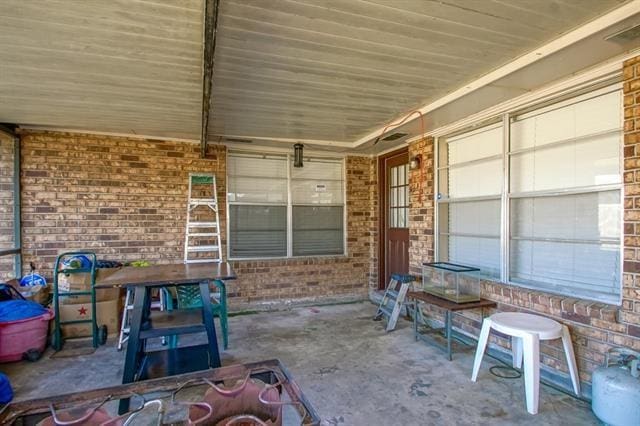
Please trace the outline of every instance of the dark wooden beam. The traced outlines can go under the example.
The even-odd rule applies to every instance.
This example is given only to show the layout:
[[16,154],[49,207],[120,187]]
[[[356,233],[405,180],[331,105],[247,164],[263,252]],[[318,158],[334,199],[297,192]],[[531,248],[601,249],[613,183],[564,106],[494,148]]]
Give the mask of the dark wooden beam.
[[17,126],[12,124],[6,123],[0,123],[0,132],[7,134],[9,136],[13,137],[17,137],[16,130]]
[[213,76],[214,60],[219,4],[219,0],[205,0],[205,9],[203,55],[203,93],[202,108],[201,131],[201,157],[204,158],[206,154],[208,128],[210,113],[212,82]]

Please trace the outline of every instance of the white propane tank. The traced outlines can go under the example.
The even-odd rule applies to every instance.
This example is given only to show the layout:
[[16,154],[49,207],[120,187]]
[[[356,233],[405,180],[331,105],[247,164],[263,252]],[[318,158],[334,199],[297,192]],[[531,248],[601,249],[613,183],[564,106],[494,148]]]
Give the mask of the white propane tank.
[[592,376],[592,409],[595,415],[603,422],[612,426],[640,426],[640,353],[622,348],[611,348],[606,355],[604,366],[595,370]]

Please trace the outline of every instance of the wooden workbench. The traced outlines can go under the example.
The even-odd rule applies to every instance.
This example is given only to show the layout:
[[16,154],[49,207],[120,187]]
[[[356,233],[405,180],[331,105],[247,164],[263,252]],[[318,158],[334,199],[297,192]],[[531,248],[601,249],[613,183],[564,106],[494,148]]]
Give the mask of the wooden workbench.
[[[206,262],[202,263],[161,265],[145,267],[124,267],[96,284],[95,288],[126,287],[134,291],[134,299],[130,325],[129,338],[126,350],[122,384],[165,375],[173,375],[210,368],[217,368],[221,366],[219,350],[210,299],[210,283],[216,281],[224,287],[224,281],[237,278],[229,263]],[[155,328],[151,327],[150,314],[150,291],[153,287],[198,285],[200,290],[202,323]],[[149,338],[200,332],[206,331],[208,343],[204,345],[182,347],[159,351],[145,352],[145,340]],[[126,412],[128,408],[128,400],[122,399],[120,406],[120,413]]]

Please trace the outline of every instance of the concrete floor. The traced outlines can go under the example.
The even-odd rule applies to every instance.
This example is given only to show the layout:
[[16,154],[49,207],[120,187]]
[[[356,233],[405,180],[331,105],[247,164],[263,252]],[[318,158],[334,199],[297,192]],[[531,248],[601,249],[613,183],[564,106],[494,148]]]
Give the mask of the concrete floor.
[[[500,379],[490,374],[489,367],[498,363],[486,357],[476,384],[470,381],[473,350],[455,353],[452,363],[446,360],[441,350],[413,339],[410,322],[401,319],[395,332],[385,333],[382,323],[370,320],[376,309],[373,304],[365,303],[299,308],[288,311],[230,317],[230,349],[223,354],[223,365],[279,358],[293,375],[322,418],[325,425],[551,425],[582,425],[599,424],[588,404],[545,386],[541,386],[539,415],[533,416],[526,412],[522,379]],[[24,362],[0,365],[0,369],[9,375],[18,400],[88,389],[120,383],[124,353],[115,351],[114,337],[111,341],[91,355],[69,358],[50,359],[50,351],[37,363]]]

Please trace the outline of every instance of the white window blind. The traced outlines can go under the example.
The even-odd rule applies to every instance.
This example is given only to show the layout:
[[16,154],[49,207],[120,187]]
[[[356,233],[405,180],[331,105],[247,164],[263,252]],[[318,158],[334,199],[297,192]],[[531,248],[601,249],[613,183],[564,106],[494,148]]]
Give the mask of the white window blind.
[[344,236],[343,231],[344,215],[342,206],[293,206],[293,256],[299,256],[322,255],[338,255],[344,253]]
[[304,167],[299,168],[291,167],[291,177],[292,199],[293,204],[329,204],[340,205],[344,204],[343,173],[342,161],[313,159],[309,158],[304,162]]
[[305,158],[303,168],[294,168],[292,159],[285,155],[260,155],[231,152],[228,157],[229,248],[229,258],[258,258],[300,256],[333,255],[344,254],[344,178],[343,161],[338,159]]
[[262,156],[247,154],[236,154],[228,156],[229,245],[229,257],[234,258],[281,257],[287,256],[287,214],[288,192],[287,168],[288,164],[286,156]]
[[439,202],[439,252],[441,260],[478,267],[487,275],[498,276],[500,269],[500,201],[502,189],[502,126],[492,125],[453,137],[440,139]]
[[235,258],[268,257],[283,257],[287,255],[287,206],[250,205],[229,205],[230,223],[230,257]]
[[589,95],[517,117],[512,122],[510,159],[511,163],[510,224],[510,281],[555,292],[613,303],[619,302],[621,272],[620,268],[621,206],[620,184],[621,98],[619,90]]
[[344,197],[343,162],[336,160],[307,158],[302,168],[291,167],[292,209],[292,256],[331,255],[344,254]]
[[228,202],[283,204],[286,205],[288,197],[287,160],[286,156],[258,156],[246,154],[244,155],[230,155],[228,161]]

